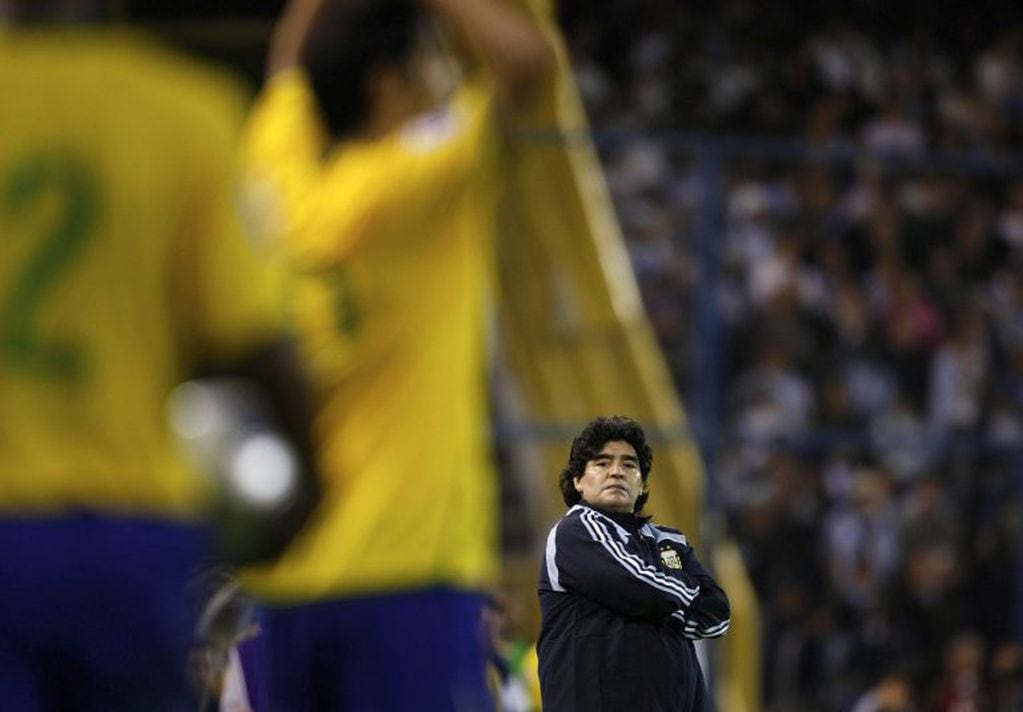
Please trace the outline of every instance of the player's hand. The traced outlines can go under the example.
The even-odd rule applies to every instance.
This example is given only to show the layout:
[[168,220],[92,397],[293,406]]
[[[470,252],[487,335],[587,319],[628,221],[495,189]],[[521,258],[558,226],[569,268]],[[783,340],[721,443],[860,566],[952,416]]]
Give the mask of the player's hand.
[[275,26],[271,38],[267,62],[267,77],[276,73],[299,65],[303,48],[311,28],[325,0],[289,0]]

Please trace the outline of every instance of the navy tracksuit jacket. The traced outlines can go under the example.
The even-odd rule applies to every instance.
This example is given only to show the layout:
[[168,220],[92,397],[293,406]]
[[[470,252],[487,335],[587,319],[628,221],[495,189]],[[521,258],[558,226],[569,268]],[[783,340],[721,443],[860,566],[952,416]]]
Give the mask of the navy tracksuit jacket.
[[681,533],[630,514],[602,511],[583,503],[573,506],[549,533],[539,583],[542,623],[538,648],[544,712],[704,712],[706,701],[705,685],[692,640],[722,636],[729,627],[729,605],[725,593],[703,567]]

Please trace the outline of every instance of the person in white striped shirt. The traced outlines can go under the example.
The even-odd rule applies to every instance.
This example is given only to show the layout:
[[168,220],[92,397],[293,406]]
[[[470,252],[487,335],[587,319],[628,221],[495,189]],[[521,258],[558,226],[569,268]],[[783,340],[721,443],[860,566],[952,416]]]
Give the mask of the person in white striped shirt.
[[727,595],[699,562],[681,531],[655,524],[641,512],[648,496],[648,484],[653,455],[640,425],[627,417],[612,416],[593,419],[573,442],[567,466],[560,476],[561,491],[569,510],[550,531],[540,573],[539,590],[542,618],[538,649],[544,712],[642,710],[646,712],[704,710],[707,700],[706,687],[692,641],[721,636],[729,629],[730,615]]

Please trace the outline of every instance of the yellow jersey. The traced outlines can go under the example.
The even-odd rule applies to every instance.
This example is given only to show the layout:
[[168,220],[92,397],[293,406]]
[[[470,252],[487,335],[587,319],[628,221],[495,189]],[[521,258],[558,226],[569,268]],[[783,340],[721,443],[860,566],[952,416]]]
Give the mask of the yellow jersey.
[[281,243],[292,277],[290,311],[317,400],[315,427],[326,492],[318,513],[277,564],[248,574],[252,590],[273,602],[299,602],[355,593],[400,590],[440,583],[472,588],[488,585],[496,568],[496,483],[490,450],[486,374],[486,309],[496,211],[500,142],[491,89],[482,81],[464,86],[445,107],[377,140],[350,139],[331,148],[320,125],[308,80],[300,70],[291,70],[271,78],[252,114],[244,145],[246,201],[261,224]]
[[229,359],[270,339],[280,328],[283,316],[263,269],[235,219],[230,184],[247,96],[236,81],[220,71],[159,46],[150,38],[123,29],[0,29],[0,95],[10,98],[0,116],[0,423],[0,516],[48,514],[71,508],[183,518],[194,518],[206,493],[201,476],[185,462],[165,416],[167,396],[199,360]]

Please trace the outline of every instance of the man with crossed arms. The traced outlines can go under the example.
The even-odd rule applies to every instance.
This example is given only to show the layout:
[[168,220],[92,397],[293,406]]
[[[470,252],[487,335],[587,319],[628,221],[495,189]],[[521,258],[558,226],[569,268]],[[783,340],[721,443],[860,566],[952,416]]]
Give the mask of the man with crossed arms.
[[697,559],[682,532],[655,524],[640,513],[648,495],[647,485],[653,454],[638,423],[618,416],[593,420],[573,442],[568,465],[559,478],[562,493],[569,510],[549,533],[538,586],[543,619],[538,646],[543,707],[546,712],[642,710],[646,712],[705,710],[707,695],[693,640],[722,636],[729,628],[729,605],[726,595]]

